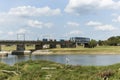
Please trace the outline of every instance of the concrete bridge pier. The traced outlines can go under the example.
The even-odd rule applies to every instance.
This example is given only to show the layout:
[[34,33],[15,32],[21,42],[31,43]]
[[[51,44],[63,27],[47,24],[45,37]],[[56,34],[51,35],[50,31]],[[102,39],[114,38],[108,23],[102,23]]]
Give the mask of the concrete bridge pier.
[[19,51],[24,51],[25,49],[25,44],[17,44],[16,50]]
[[0,45],[0,51],[2,51],[2,45]]
[[56,48],[56,44],[49,44],[49,48]]
[[25,44],[17,44],[16,46],[16,50],[11,52],[13,53],[11,54],[16,55],[28,55],[32,52],[31,51],[25,50]]
[[61,44],[61,48],[75,48],[76,46],[76,44],[74,43],[61,43],[60,46]]
[[70,48],[76,48],[76,46],[77,48],[76,43],[69,43],[68,46]]
[[65,44],[60,44],[61,48],[66,48],[68,46]]
[[35,46],[35,50],[38,50],[43,49],[43,44],[36,44]]

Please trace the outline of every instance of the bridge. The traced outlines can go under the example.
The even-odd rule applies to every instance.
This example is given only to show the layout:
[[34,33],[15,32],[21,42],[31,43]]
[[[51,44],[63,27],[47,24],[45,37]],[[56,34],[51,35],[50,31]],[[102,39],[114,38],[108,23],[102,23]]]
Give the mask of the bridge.
[[42,47],[46,44],[49,45],[49,48],[56,48],[57,45],[60,45],[61,48],[71,48],[76,47],[76,46],[75,42],[69,41],[54,41],[56,40],[52,41],[53,40],[48,41],[44,41],[36,40],[38,41],[30,40],[0,40],[0,51],[2,49],[1,45],[16,45],[16,51],[24,51],[25,49],[25,45],[35,45],[35,50],[39,50],[44,48]]

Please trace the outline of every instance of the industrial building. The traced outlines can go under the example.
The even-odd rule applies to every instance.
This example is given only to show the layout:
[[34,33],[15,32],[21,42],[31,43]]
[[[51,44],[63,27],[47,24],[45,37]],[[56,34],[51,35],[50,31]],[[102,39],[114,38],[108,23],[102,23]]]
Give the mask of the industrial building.
[[84,45],[89,43],[90,42],[90,38],[80,37],[72,37],[71,36],[70,41],[76,42],[77,45]]

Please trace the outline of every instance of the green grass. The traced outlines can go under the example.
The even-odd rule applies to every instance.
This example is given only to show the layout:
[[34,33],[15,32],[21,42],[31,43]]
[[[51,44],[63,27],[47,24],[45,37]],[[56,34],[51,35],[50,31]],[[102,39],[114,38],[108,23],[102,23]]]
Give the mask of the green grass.
[[[16,50],[16,45],[14,45],[8,46],[2,45],[2,50],[9,51]],[[28,50],[35,49],[35,47],[33,46],[25,46],[25,49]]]
[[[120,46],[98,46],[94,48],[85,48],[81,46],[76,47],[78,48],[60,48],[48,49],[51,51],[55,54],[58,53],[62,53],[62,52],[66,54],[67,53],[76,53],[81,54],[79,53],[83,54],[81,53],[90,54],[98,54],[96,53],[100,54],[98,53],[105,54],[119,54],[120,52]],[[14,45],[12,46],[2,46],[2,50],[9,51],[16,50],[16,46]],[[34,46],[26,46],[26,50],[36,49],[35,48]]]
[[68,52],[81,53],[88,53],[86,54],[93,53],[118,53],[116,54],[120,53],[120,46],[98,46],[94,48],[84,48],[81,46],[80,46],[76,48],[58,48],[50,49],[51,51],[56,52]]
[[[10,66],[0,63],[0,70],[17,71],[17,64],[18,66],[18,71],[22,73],[18,75],[11,74],[5,73],[0,71],[0,80],[9,80],[7,79],[12,80],[102,80],[105,76],[109,78],[109,80],[119,80],[120,78],[120,64],[116,64],[108,66],[79,66],[65,65],[57,63],[46,61],[38,61],[40,60],[35,61],[29,60],[30,61],[22,62],[18,63],[13,66]],[[41,69],[43,68],[45,67],[50,68],[48,69]],[[50,69],[51,68],[56,68],[54,69]]]

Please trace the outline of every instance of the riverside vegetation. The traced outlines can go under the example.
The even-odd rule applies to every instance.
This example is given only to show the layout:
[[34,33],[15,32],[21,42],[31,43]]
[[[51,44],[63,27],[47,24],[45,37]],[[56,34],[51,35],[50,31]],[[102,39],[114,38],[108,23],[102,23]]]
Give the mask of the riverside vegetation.
[[81,66],[79,65],[75,66],[69,65],[65,64],[67,65],[52,62],[48,61],[42,61],[38,60],[34,61],[32,60],[27,61],[14,64],[16,65],[11,66],[1,63],[0,64],[0,80],[103,80],[101,79],[106,80],[106,78],[109,78],[109,80],[119,80],[120,78],[120,64],[116,64],[107,66]]
[[[97,46],[93,48],[85,48],[82,46],[78,46],[75,48],[60,48],[46,49],[52,52],[54,52],[50,54],[120,54],[120,46]],[[2,50],[5,51],[11,51],[16,49],[16,46],[12,45],[14,46],[2,46]],[[34,46],[28,46],[27,45],[26,50],[29,50],[34,49]]]
[[53,52],[53,54],[120,54],[120,46],[98,46],[94,48],[85,48],[81,46],[76,47],[78,48],[57,48],[51,49],[49,50]]

